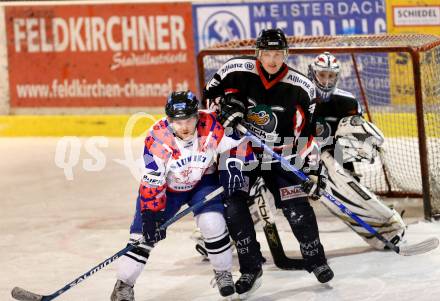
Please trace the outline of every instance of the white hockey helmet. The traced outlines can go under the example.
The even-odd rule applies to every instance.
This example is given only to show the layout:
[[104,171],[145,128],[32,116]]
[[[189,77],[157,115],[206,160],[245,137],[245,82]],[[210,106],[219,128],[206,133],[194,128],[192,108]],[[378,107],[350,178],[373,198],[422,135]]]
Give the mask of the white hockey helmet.
[[323,53],[318,55],[314,60],[309,66],[308,75],[310,79],[314,82],[318,92],[318,94],[324,101],[328,100],[331,94],[335,88],[339,78],[340,66],[338,61],[335,56],[334,56],[328,52]]

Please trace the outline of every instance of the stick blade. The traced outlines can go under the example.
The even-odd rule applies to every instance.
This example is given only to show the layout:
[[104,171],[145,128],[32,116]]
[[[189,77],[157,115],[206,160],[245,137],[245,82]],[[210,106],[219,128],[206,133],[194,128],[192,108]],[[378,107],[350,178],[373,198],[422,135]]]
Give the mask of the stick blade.
[[12,291],[11,292],[12,297],[17,300],[24,301],[39,301],[43,300],[43,296],[28,291],[22,288],[18,287],[14,287]]
[[400,251],[399,254],[403,255],[404,256],[409,256],[422,254],[430,251],[436,249],[439,245],[439,239],[435,237],[433,237],[425,240],[419,243],[411,245],[404,245],[399,247]]

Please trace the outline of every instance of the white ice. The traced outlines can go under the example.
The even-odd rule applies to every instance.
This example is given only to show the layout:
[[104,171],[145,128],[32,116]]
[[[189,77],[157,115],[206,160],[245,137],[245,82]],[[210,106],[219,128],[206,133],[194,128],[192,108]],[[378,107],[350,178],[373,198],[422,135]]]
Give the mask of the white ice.
[[[16,285],[37,293],[48,294],[54,292],[98,263],[124,247],[128,236],[128,228],[132,217],[138,182],[128,168],[113,160],[124,158],[122,139],[108,139],[108,147],[101,148],[106,164],[96,167],[97,171],[88,171],[83,167],[84,159],[93,159],[90,164],[98,163],[86,151],[85,145],[88,139],[81,139],[81,155],[77,164],[73,169],[73,180],[67,180],[63,170],[55,165],[55,152],[58,138],[1,138],[0,143],[0,262],[0,300],[11,300],[10,291]],[[255,293],[251,300],[439,300],[440,292],[440,249],[418,256],[404,257],[391,252],[374,251],[339,221],[327,214],[319,204],[315,204],[317,209],[322,241],[336,278],[326,285],[319,284],[314,276],[303,271],[281,271],[274,266],[263,233],[259,231],[258,236],[268,263],[264,266],[263,285]],[[209,263],[203,262],[194,249],[194,242],[189,238],[194,226],[192,218],[188,217],[170,227],[167,238],[155,248],[145,270],[135,286],[136,300],[221,300],[216,289],[209,284],[213,274]],[[108,300],[114,284],[116,264],[112,264],[62,295],[56,300]],[[398,210],[405,208],[410,212],[406,220],[410,225],[406,235],[409,242],[415,242],[440,234],[440,223],[423,223],[420,200],[395,202]],[[278,215],[277,221],[283,242],[289,256],[299,256],[298,246],[282,216]],[[139,154],[143,151],[138,142],[133,152]],[[238,277],[238,265],[235,257],[234,275]]]

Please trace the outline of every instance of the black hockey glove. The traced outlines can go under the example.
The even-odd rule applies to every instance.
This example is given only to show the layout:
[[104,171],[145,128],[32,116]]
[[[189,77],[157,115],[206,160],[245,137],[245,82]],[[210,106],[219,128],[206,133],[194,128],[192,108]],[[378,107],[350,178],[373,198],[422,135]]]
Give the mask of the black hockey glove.
[[158,242],[166,237],[166,230],[161,230],[160,225],[164,222],[163,217],[163,211],[155,212],[149,210],[145,210],[147,211],[142,212],[142,230],[145,241],[147,245],[154,246]]
[[220,102],[221,111],[219,115],[219,120],[224,127],[234,127],[243,119],[246,109],[244,104],[233,95],[228,95]]
[[321,162],[317,170],[311,170],[308,174],[310,178],[310,176],[315,179],[310,179],[302,184],[302,188],[304,192],[308,194],[309,197],[313,200],[317,200],[321,197],[320,192],[319,194],[320,189],[325,189],[326,187],[328,176],[327,170],[323,165]]

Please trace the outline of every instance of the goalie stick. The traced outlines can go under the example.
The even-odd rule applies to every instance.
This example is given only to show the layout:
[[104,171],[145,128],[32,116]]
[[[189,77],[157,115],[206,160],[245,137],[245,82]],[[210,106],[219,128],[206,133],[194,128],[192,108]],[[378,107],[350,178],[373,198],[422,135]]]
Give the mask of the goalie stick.
[[[351,218],[381,241],[392,250],[398,254],[405,256],[409,256],[421,254],[432,250],[438,247],[440,241],[435,237],[429,238],[419,243],[397,246],[388,240],[376,230],[358,216],[352,212],[332,195],[323,189],[319,189],[319,194],[325,197],[329,201],[336,205],[340,210]],[[291,171],[304,182],[312,181],[304,173],[293,166],[283,157],[277,153],[255,136],[252,132],[242,125],[238,123],[237,128],[254,143],[261,146],[262,148],[280,162],[283,167]]]
[[256,192],[254,199],[258,208],[258,213],[264,223],[263,230],[265,234],[268,244],[275,266],[281,269],[286,270],[299,270],[304,269],[304,260],[300,258],[290,258],[286,256],[275,222],[274,214],[271,210],[269,205],[263,195],[262,189],[268,189],[260,184],[255,188]]
[[[49,295],[41,295],[31,292],[19,287],[14,287],[11,294],[14,299],[24,301],[48,301],[56,298],[65,292],[88,278],[131,250],[141,243],[144,239],[141,239],[133,243],[127,245],[126,247],[100,263],[85,273],[78,277],[62,288]],[[202,201],[195,204],[180,212],[161,225],[160,228],[165,229],[172,224],[188,214],[189,213],[200,208],[224,191],[223,187],[220,187],[204,197]]]

